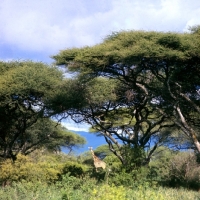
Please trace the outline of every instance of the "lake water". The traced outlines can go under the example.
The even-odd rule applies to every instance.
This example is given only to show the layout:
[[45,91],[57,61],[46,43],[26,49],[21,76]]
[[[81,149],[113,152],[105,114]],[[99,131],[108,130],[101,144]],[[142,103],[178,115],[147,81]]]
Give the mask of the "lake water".
[[[93,133],[86,132],[82,131],[71,131],[74,132],[85,138],[87,143],[82,147],[77,149],[78,148],[74,149],[75,154],[80,154],[86,151],[88,151],[88,147],[93,147],[93,149],[95,149],[99,146],[106,144],[107,144],[104,137],[100,136],[97,136]],[[68,153],[68,149],[64,148],[62,148],[62,151],[66,153]]]

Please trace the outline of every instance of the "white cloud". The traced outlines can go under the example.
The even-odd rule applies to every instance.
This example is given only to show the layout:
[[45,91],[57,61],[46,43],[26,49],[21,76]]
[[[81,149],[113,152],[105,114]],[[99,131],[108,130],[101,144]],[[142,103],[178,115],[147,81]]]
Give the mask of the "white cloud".
[[81,131],[88,132],[90,127],[88,124],[82,123],[78,124],[73,121],[69,119],[65,120],[64,120],[61,122],[62,126],[66,127],[68,130],[75,131]]
[[78,47],[86,45],[93,45],[99,42],[107,35],[114,31],[133,29],[163,31],[185,31],[188,27],[196,24],[200,24],[200,1],[194,0],[133,0],[100,0],[72,0],[22,0],[18,1],[14,0],[5,0],[0,2],[0,10],[1,14],[0,23],[0,44],[14,46],[20,50],[34,52],[38,52],[47,56],[58,53],[59,50],[72,47]]

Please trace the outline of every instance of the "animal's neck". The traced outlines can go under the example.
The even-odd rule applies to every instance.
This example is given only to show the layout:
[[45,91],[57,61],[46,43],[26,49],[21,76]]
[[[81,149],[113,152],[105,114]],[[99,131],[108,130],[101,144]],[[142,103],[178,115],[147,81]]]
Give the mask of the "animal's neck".
[[93,151],[91,149],[91,151],[93,158],[94,161],[96,161],[100,159],[95,155]]
[[93,151],[91,149],[91,151],[93,158],[94,159],[95,159],[95,155]]

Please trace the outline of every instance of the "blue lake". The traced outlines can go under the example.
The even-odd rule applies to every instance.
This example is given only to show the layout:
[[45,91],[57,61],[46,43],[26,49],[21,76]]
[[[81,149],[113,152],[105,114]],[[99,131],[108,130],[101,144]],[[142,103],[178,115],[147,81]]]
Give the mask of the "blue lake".
[[[75,154],[80,154],[86,151],[88,151],[88,147],[93,147],[93,149],[95,149],[99,146],[106,144],[107,144],[104,137],[100,136],[97,136],[94,134],[82,131],[71,131],[74,132],[85,138],[87,143],[83,146],[84,147],[74,149]],[[63,148],[62,151],[66,153],[68,153],[68,149]]]

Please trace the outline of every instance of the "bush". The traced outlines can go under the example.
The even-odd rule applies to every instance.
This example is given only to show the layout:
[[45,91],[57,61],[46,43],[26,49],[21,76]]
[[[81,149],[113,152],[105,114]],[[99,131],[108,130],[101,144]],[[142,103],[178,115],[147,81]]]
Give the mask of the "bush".
[[200,187],[200,165],[196,162],[197,159],[195,155],[196,154],[183,152],[181,153],[180,153],[171,160],[171,164],[169,170],[169,182],[171,186],[172,186],[181,187],[179,186],[187,187],[195,189],[199,189]]
[[123,167],[121,161],[113,154],[111,155],[105,156],[107,157],[103,160],[106,162],[106,169],[111,171],[113,172],[117,172],[121,171],[122,167]]
[[71,176],[78,177],[84,177],[86,174],[88,170],[88,167],[86,165],[77,163],[78,162],[68,161],[70,162],[66,162],[64,165],[63,170],[63,174],[67,174],[68,172]]
[[38,181],[47,182],[49,183],[58,180],[59,177],[62,172],[63,164],[60,164],[56,162],[45,162],[47,161],[39,162],[37,163],[32,161],[30,157],[19,154],[16,161],[14,163],[12,160],[8,159],[2,163],[1,162],[0,173],[0,180],[3,185],[7,184],[5,183],[10,183],[14,181],[19,181],[24,180],[34,182]]
[[141,185],[150,187],[154,187],[157,186],[157,182],[151,175],[151,168],[146,167],[142,167],[137,169],[130,171],[132,172],[126,172],[126,170],[124,169],[117,173],[116,172],[114,173],[110,172],[107,183],[108,182],[109,184],[113,184],[117,186],[121,186],[122,185],[126,187],[133,188],[137,187]]

